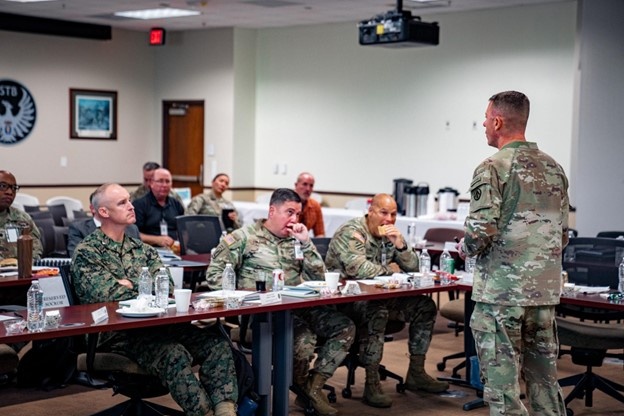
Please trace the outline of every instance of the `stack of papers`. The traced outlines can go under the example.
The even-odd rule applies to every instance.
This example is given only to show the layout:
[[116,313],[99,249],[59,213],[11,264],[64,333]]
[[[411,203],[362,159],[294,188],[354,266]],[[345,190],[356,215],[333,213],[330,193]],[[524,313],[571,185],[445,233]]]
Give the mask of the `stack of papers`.
[[610,287],[609,286],[599,287],[583,286],[579,285],[575,285],[574,287],[574,291],[579,293],[590,294],[596,294],[608,292],[610,291]]
[[303,284],[298,286],[285,286],[284,289],[279,292],[282,296],[294,297],[301,298],[312,298],[320,296],[320,292],[316,290],[309,288]]

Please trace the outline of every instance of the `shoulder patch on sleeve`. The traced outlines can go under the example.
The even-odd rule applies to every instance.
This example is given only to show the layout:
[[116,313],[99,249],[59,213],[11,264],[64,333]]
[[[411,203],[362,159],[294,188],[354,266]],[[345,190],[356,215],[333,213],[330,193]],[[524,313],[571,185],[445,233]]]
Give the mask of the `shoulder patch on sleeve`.
[[224,241],[230,246],[236,242],[236,240],[232,234],[227,234],[227,235],[223,237]]
[[470,189],[474,189],[474,188],[479,186],[483,183],[483,179],[482,176],[476,176],[478,177],[474,177],[470,185]]
[[361,234],[360,232],[356,231],[354,232],[353,232],[352,236],[359,241],[364,244],[365,244],[365,239]]

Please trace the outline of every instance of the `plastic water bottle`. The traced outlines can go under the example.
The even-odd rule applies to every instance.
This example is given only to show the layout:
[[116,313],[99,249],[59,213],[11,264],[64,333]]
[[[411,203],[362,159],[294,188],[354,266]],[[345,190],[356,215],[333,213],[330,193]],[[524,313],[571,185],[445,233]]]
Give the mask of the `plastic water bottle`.
[[619,265],[619,283],[618,290],[621,292],[619,293],[624,293],[624,256],[623,258]]
[[155,282],[155,307],[166,309],[168,307],[169,291],[169,277],[164,267],[159,270],[154,280]]
[[412,222],[408,227],[408,247],[413,250],[416,246],[416,224]]
[[231,263],[227,263],[225,268],[222,274],[222,289],[225,298],[231,294],[236,290],[236,275],[233,268]]
[[440,276],[441,284],[450,284],[450,274],[454,273],[453,261],[452,257],[447,249],[444,250],[440,257],[439,262]]
[[148,267],[142,267],[142,270],[139,276],[138,288],[139,292],[138,297],[140,299],[146,298],[145,299],[151,300],[152,290],[152,277],[149,271]]
[[44,326],[43,299],[43,291],[40,286],[38,280],[33,280],[27,294],[27,326],[30,332],[39,332],[43,330]]
[[430,273],[431,269],[431,259],[429,254],[426,248],[424,248],[421,253],[419,258],[420,266],[420,272],[424,274],[422,275],[427,275]]

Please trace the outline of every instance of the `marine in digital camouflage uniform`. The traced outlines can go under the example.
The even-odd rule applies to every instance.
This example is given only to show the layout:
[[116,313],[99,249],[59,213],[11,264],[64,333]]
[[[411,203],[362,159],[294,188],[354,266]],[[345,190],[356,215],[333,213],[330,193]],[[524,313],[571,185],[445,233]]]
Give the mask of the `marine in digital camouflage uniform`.
[[[526,141],[524,134],[529,112],[529,100],[523,93],[508,91],[490,97],[484,124],[488,144],[500,150],[476,167],[470,189],[471,195],[470,212],[465,222],[465,238],[459,246],[461,255],[477,256],[472,297],[476,304],[470,324],[476,343],[484,383],[484,400],[490,405],[490,415],[566,415],[564,401],[557,379],[556,360],[559,353],[554,306],[560,302],[562,252],[567,242],[567,223],[569,204],[567,192],[568,181],[562,168],[555,160],[538,149],[535,143]],[[524,377],[529,404],[528,411],[520,400],[519,376]]]
[[[255,289],[255,278],[259,271],[265,271],[267,276],[272,276],[272,270],[278,268],[284,271],[284,285],[297,285],[307,280],[323,280],[325,268],[322,258],[309,238],[307,228],[298,222],[298,217],[301,210],[301,200],[295,192],[289,189],[282,188],[275,191],[272,196],[269,211],[269,219],[261,220],[233,232],[224,237],[216,249],[207,272],[208,285],[213,289],[221,289],[221,276],[226,264],[231,263],[237,275],[237,288],[242,289]],[[317,307],[293,310],[294,326],[294,383],[300,386],[310,399],[317,413],[327,415],[336,414],[336,410],[330,406],[321,390],[323,385],[345,358],[354,339],[355,327],[350,319],[330,306]],[[317,337],[327,340],[319,347],[313,368],[308,372],[311,359],[314,355]],[[296,241],[300,241],[300,256],[296,251]]]
[[17,190],[13,189],[16,185],[16,180],[13,174],[9,172],[0,170],[0,182],[5,189],[0,189],[0,259],[17,258],[17,246],[16,242],[8,242],[6,226],[17,227],[29,226],[33,240],[33,259],[37,259],[41,257],[43,250],[39,228],[35,224],[30,215],[16,208],[11,207],[16,195]]
[[[360,331],[359,337],[360,347],[360,360],[366,367],[365,402],[374,407],[389,407],[392,402],[390,397],[383,392],[379,383],[378,369],[383,352],[385,330],[389,317],[409,323],[408,347],[410,355],[410,365],[406,379],[406,388],[410,390],[423,390],[431,392],[442,392],[448,388],[448,383],[435,380],[427,375],[424,370],[424,360],[431,341],[437,311],[435,303],[430,297],[421,295],[381,301],[355,302],[338,308],[354,320]],[[366,216],[349,220],[337,230],[331,240],[326,258],[326,263],[329,270],[340,270],[344,277],[356,279],[371,279],[380,275],[389,275],[401,271],[410,272],[417,271],[419,266],[418,257],[409,247],[400,232],[394,225],[397,213],[397,204],[390,195],[378,194],[373,199],[369,212]],[[384,228],[383,235],[380,234],[379,226]]]
[[[149,373],[159,377],[163,384],[168,387],[173,398],[182,408],[187,415],[200,416],[209,415],[232,416],[236,414],[235,406],[238,396],[236,376],[230,345],[224,339],[189,323],[108,333],[100,336],[100,349],[117,352],[130,357]],[[101,227],[84,239],[76,248],[71,268],[75,289],[81,303],[90,303],[126,300],[138,296],[138,278],[142,267],[148,267],[151,274],[155,274],[162,265],[156,250],[137,239],[124,236],[125,225],[134,222],[134,213],[127,191],[117,184],[107,184],[98,188],[92,202],[102,222]],[[200,364],[199,381],[193,372],[193,364]],[[174,286],[170,276],[170,288],[171,294]]]

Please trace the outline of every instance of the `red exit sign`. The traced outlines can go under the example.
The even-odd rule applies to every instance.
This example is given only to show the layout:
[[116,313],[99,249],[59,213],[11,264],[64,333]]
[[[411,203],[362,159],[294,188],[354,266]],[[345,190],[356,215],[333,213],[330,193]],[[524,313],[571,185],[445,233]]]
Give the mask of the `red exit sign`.
[[150,30],[149,43],[151,45],[164,45],[165,43],[165,36],[166,34],[165,29],[161,28],[153,28]]

